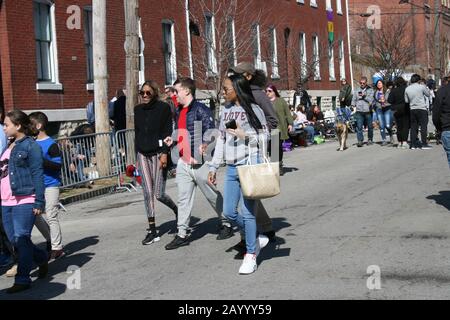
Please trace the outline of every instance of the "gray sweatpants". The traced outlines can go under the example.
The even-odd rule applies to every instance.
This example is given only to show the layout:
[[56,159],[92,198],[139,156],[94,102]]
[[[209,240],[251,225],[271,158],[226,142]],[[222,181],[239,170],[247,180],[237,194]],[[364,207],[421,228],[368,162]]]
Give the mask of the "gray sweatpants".
[[178,188],[178,235],[181,237],[185,237],[188,229],[194,203],[196,188],[197,186],[206,198],[218,217],[221,225],[231,226],[230,222],[222,215],[223,203],[223,198],[220,192],[215,187],[210,185],[207,181],[209,170],[208,166],[205,164],[199,167],[187,164],[180,159],[178,162],[176,172],[176,181]]
[[[185,163],[180,159],[177,166],[176,177],[176,182],[178,186],[178,235],[182,237],[186,236],[193,207],[196,186],[198,186],[218,216],[221,225],[230,227],[231,223],[223,216],[223,199],[222,195],[215,187],[210,185],[207,181],[209,170],[209,166],[205,164],[198,168]],[[257,225],[260,232],[268,232],[273,230],[272,222],[265,209],[261,201],[255,201],[255,213]]]

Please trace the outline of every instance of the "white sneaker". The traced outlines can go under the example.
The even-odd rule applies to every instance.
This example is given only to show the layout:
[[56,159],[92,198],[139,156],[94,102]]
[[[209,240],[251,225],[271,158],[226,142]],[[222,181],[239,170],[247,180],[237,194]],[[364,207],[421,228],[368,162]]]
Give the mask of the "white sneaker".
[[17,264],[14,264],[6,273],[6,277],[15,277],[17,274],[17,268],[18,268]]
[[256,248],[255,252],[256,258],[259,254],[261,249],[265,247],[269,242],[269,238],[267,236],[263,235],[259,235],[256,242]]
[[254,254],[246,254],[239,270],[239,274],[244,275],[246,275],[254,273],[257,269],[256,255]]

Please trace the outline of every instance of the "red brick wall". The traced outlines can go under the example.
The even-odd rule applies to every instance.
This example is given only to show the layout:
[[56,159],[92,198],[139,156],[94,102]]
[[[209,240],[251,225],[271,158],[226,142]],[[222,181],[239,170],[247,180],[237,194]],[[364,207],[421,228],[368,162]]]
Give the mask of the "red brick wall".
[[[64,109],[83,108],[93,97],[93,93],[86,90],[87,73],[86,69],[86,50],[84,44],[84,24],[82,18],[80,30],[69,30],[66,26],[68,5],[77,5],[81,8],[91,4],[91,0],[66,0],[56,1],[56,25],[59,71],[59,77],[64,89],[60,92],[40,91],[36,90],[36,73],[35,48],[32,0],[4,0],[0,18],[2,76],[5,105],[7,110],[16,107],[26,110],[37,109]],[[306,33],[308,57],[312,55],[312,34],[317,33],[321,41],[327,41],[327,23],[325,7],[325,1],[319,1],[319,8],[312,8],[306,0],[304,5],[300,5],[294,0],[276,0],[272,1],[255,1],[264,12],[260,31],[267,30],[269,26],[275,25],[277,30],[279,70],[281,80],[275,82],[280,89],[295,89],[295,80],[291,73],[287,84],[286,64],[283,31],[288,26],[291,30],[288,54],[292,56],[291,46],[298,48],[298,35],[301,31]],[[147,79],[154,79],[162,86],[164,82],[164,58],[162,44],[162,19],[171,20],[175,22],[177,64],[178,74],[189,76],[185,12],[183,5],[185,0],[167,0],[163,3],[156,1],[141,1],[140,10],[142,28],[145,45],[145,75]],[[123,44],[125,39],[124,14],[123,1],[107,1],[108,18],[107,27],[108,70],[109,74],[109,97],[113,96],[116,89],[125,84],[125,54]],[[322,82],[310,81],[309,90],[339,90],[339,82],[328,82],[328,62],[326,58],[321,67]],[[343,1],[344,16],[334,14],[335,30],[335,40],[344,39],[346,50],[348,46],[346,28],[345,1]],[[204,44],[194,38],[193,51],[194,55],[204,56]],[[336,42],[335,49],[335,61],[336,79],[339,79],[338,46]],[[253,22],[250,17],[248,21],[237,24],[235,28],[250,28]],[[205,78],[205,73],[197,69],[195,78]],[[203,15],[196,13],[201,18],[198,22],[203,29],[205,23]],[[238,61],[248,60],[253,61],[252,57],[243,57],[238,54]],[[350,74],[348,55],[346,57],[347,78]],[[268,44],[266,39],[261,39],[262,51]],[[334,11],[337,2],[333,1]],[[267,71],[271,72],[269,62]],[[260,8],[255,7],[255,13]]]

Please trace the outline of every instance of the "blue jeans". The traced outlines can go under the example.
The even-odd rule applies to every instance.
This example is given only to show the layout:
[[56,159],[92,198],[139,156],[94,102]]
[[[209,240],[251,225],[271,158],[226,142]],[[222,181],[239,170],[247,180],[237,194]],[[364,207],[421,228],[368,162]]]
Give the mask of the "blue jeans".
[[448,159],[449,166],[450,168],[450,131],[443,131],[442,134],[441,138],[444,149],[446,151]]
[[376,111],[377,115],[380,125],[380,129],[382,140],[385,141],[386,139],[386,129],[391,137],[392,135],[393,115],[391,110],[388,110],[384,111],[380,108],[379,107]]
[[315,131],[314,127],[309,125],[303,128],[305,132],[306,132],[308,137],[308,141],[311,143],[314,143]]
[[[243,196],[236,166],[227,166],[224,182],[224,194],[223,196],[224,200],[223,213],[225,217],[231,221],[236,223],[241,230],[244,230],[247,250],[247,254],[255,254],[256,250],[257,232],[257,227],[254,208],[255,208],[255,201],[246,199]],[[238,211],[238,207],[239,202],[241,203],[240,214]]]
[[365,122],[368,127],[368,139],[369,141],[373,141],[373,130],[372,119],[372,115],[370,112],[364,113],[366,112],[356,112],[355,115],[355,119],[357,123],[357,129],[356,127],[358,143],[359,142],[363,142],[364,140],[364,135],[363,130],[364,126]]
[[31,240],[31,234],[35,221],[35,216],[33,213],[33,204],[23,204],[25,205],[13,206],[2,206],[2,215],[5,231],[10,241],[18,251],[18,265],[17,274],[15,278],[15,283],[25,285],[31,283],[30,273],[33,268],[33,261],[35,261],[37,265],[41,265],[48,261],[48,256],[46,252],[36,247]]

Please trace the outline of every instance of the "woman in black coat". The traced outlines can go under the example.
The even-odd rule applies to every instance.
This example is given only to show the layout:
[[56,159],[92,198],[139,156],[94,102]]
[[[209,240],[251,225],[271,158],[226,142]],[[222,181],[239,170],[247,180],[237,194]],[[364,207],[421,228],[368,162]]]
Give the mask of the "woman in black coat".
[[407,87],[406,81],[402,77],[398,77],[395,82],[395,88],[391,92],[389,96],[388,100],[394,113],[395,121],[397,126],[398,148],[403,149],[408,149],[408,138],[410,127],[410,112],[409,105],[405,101],[405,91]]

